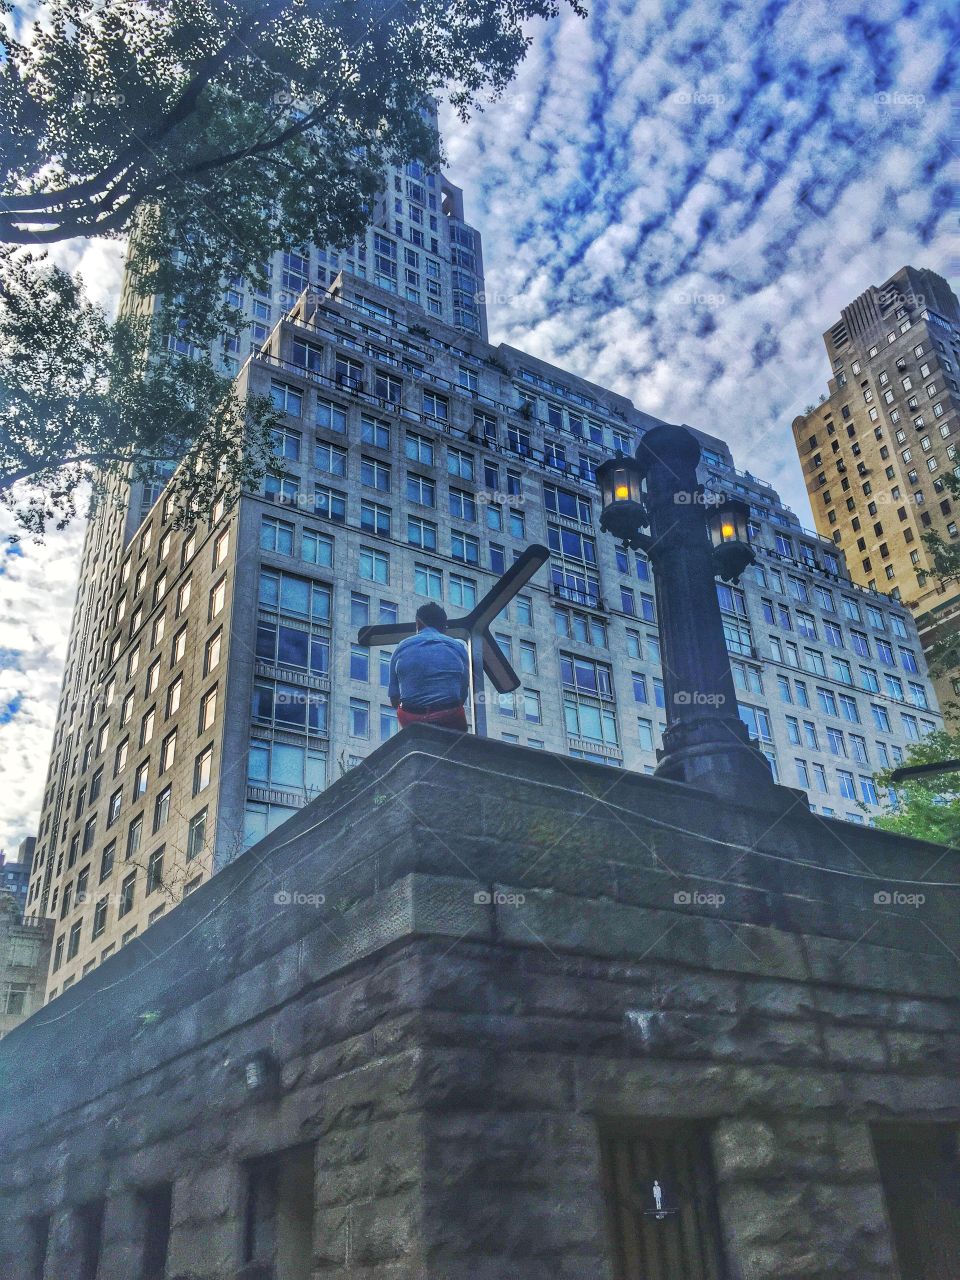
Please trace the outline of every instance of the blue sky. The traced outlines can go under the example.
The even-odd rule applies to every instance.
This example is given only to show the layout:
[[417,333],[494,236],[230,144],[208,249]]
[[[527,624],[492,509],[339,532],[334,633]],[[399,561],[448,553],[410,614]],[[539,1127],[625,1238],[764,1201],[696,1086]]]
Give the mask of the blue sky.
[[[807,525],[811,522],[790,435],[791,419],[825,389],[828,367],[820,336],[844,304],[906,263],[938,269],[958,285],[957,208],[951,208],[960,126],[951,127],[949,85],[956,80],[960,21],[954,8],[933,2],[825,3],[595,2],[586,22],[571,16],[534,30],[535,46],[506,96],[466,125],[443,112],[449,175],[465,189],[468,219],[483,231],[491,334],[630,396],[641,409],[727,437],[739,465],[775,483]],[[19,556],[0,558],[0,847],[10,848],[36,824],[72,607],[82,529],[78,525]],[[82,270],[92,295],[108,302],[116,298],[122,254],[118,244],[64,245],[57,258]]]
[[943,5],[882,3],[868,7],[843,3],[766,4],[632,3],[598,0],[586,24],[571,16],[544,30],[507,97],[466,127],[445,121],[451,174],[467,188],[468,214],[484,233],[492,332],[629,395],[645,410],[726,436],[741,463],[778,485],[808,524],[809,514],[788,433],[792,418],[824,389],[828,370],[820,335],[836,318],[842,305],[908,261],[946,272],[957,210],[950,212],[950,80],[955,78],[960,24]]

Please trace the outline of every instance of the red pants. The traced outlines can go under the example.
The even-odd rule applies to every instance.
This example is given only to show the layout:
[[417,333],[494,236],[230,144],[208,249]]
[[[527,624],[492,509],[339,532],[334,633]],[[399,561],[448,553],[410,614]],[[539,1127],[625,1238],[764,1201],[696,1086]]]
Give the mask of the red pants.
[[405,711],[402,706],[398,708],[398,723],[401,729],[417,723],[428,723],[441,727],[466,732],[468,728],[465,712],[463,706],[448,708],[425,713],[414,713]]

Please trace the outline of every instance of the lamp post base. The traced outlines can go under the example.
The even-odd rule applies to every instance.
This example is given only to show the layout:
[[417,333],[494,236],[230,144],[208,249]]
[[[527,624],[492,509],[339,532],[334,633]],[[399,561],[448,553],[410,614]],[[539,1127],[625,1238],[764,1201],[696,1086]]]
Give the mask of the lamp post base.
[[746,727],[739,718],[706,717],[702,719],[686,719],[669,726],[664,733],[664,742],[655,776],[685,783],[735,802],[740,798],[757,807],[778,811],[788,808],[801,801],[808,806],[806,793],[775,783],[768,761],[750,738]]

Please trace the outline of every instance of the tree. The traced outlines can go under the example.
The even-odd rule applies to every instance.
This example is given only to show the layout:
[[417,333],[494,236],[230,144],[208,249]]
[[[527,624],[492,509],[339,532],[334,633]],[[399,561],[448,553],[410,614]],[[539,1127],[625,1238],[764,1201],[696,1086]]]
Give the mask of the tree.
[[[50,0],[29,38],[0,37],[0,242],[31,251],[0,256],[0,307],[8,353],[0,369],[0,495],[37,534],[51,517],[70,519],[79,478],[90,479],[100,462],[132,456],[146,467],[165,450],[178,457],[195,437],[202,414],[213,407],[213,438],[230,438],[246,412],[211,353],[215,344],[236,332],[240,317],[225,298],[223,281],[236,276],[263,285],[265,263],[276,250],[308,243],[347,245],[366,225],[386,164],[416,159],[431,165],[439,160],[436,136],[423,103],[449,86],[451,101],[463,116],[506,87],[529,46],[528,19],[556,17],[564,3],[582,14],[578,0],[319,0]],[[37,256],[37,247],[77,237],[131,234],[125,314],[115,326],[85,300],[81,285]],[[252,475],[268,465],[261,433],[249,453],[238,444],[229,457]],[[173,374],[155,372],[174,344],[192,351],[203,372],[188,372],[187,357],[171,359]],[[156,380],[160,398],[119,387],[132,371]],[[33,490],[25,511],[10,487],[19,481]],[[205,444],[189,470],[212,458]],[[265,425],[262,411],[253,409],[253,427]]]
[[264,397],[240,397],[230,378],[216,368],[208,351],[191,358],[163,352],[147,317],[128,316],[111,323],[100,309],[83,299],[81,281],[54,267],[10,254],[0,294],[0,497],[14,511],[20,528],[40,538],[52,522],[62,528],[76,513],[76,497],[89,485],[99,501],[122,489],[111,482],[121,473],[150,482],[161,466],[170,470],[183,460],[171,483],[180,524],[192,524],[209,509],[218,493],[232,503],[241,488],[256,484],[268,469],[276,469],[272,431],[281,419]]
[[[890,788],[895,788],[896,800],[881,816],[874,819],[874,825],[890,831],[955,847],[960,847],[960,773],[946,773],[917,778],[895,784],[890,781],[891,769],[876,774],[874,780],[880,794],[887,794]],[[960,759],[960,731],[941,730],[932,733],[908,749],[906,764],[913,765]]]

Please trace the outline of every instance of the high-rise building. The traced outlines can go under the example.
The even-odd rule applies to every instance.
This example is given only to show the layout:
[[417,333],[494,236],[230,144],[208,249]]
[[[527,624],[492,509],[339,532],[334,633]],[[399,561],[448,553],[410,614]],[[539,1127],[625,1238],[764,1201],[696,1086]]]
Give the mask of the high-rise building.
[[30,876],[35,851],[36,839],[31,836],[23,839],[19,844],[16,861],[8,861],[4,853],[0,850],[0,892],[5,891],[13,896],[22,915],[25,911],[28,893]]
[[[467,266],[452,254],[466,223],[445,179],[412,171],[388,176],[388,196],[430,218],[436,192],[450,256],[439,255],[441,315],[407,293],[401,277],[375,266],[374,254],[398,265],[422,220],[405,212],[390,233],[391,254],[372,248],[387,231],[371,229],[366,278],[358,274],[359,253],[316,289],[319,270],[332,271],[317,250],[301,251],[300,298],[277,263],[269,316],[238,371],[241,388],[269,395],[285,417],[276,442],[285,470],[227,511],[219,502],[201,528],[176,530],[169,501],[103,503],[88,531],[31,882],[29,910],[56,919],[48,994],[51,998],[120,947],[397,730],[385,687],[390,654],[355,644],[362,624],[408,617],[428,599],[465,612],[528,543],[547,543],[551,561],[502,615],[494,630],[522,679],[522,688],[489,709],[490,732],[504,740],[652,773],[665,717],[655,599],[649,562],[599,533],[595,465],[658,422],[628,400],[518,350],[485,341],[483,314],[456,303]],[[902,759],[905,746],[941,724],[913,624],[900,602],[850,582],[841,550],[803,527],[769,485],[737,469],[725,443],[702,433],[704,485],[731,490],[749,500],[759,563],[739,587],[717,584],[741,711],[780,780],[806,790],[818,811],[858,821],[877,807],[871,772]],[[480,270],[479,236],[471,229],[473,264]]]
[[[925,652],[960,627],[960,585],[937,580],[922,535],[932,530],[948,544],[960,539],[958,505],[945,488],[944,475],[960,475],[960,303],[945,279],[932,271],[904,266],[880,287],[872,286],[842,311],[839,321],[822,335],[832,367],[828,396],[792,424],[817,529],[845,552],[852,577],[861,585],[886,591],[907,602],[916,620]],[[960,696],[960,671],[947,672],[936,679],[937,694],[943,704]]]

